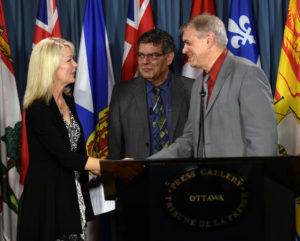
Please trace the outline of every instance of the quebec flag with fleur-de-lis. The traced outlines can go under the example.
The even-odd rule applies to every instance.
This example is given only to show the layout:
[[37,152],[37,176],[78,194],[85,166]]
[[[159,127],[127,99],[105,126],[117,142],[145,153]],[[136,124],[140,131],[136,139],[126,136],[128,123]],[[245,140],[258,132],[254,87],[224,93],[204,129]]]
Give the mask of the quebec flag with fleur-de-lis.
[[237,56],[243,57],[247,59],[260,66],[260,60],[255,28],[252,11],[251,0],[231,0],[231,6],[230,15],[228,23],[228,50],[233,54]]

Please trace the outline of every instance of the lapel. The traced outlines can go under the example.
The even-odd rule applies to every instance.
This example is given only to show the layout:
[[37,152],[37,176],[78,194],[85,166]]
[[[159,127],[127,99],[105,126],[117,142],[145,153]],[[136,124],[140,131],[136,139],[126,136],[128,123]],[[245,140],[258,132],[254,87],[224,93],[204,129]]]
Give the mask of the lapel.
[[78,117],[77,114],[74,103],[74,99],[73,98],[75,97],[70,97],[64,94],[63,95],[63,96],[66,102],[74,117],[77,122],[80,122]]
[[68,138],[68,133],[66,127],[65,129],[65,125],[62,117],[61,116],[60,112],[56,103],[53,97],[52,98],[50,101],[50,105],[49,105],[51,110],[54,114],[55,120],[57,124],[60,129],[64,134],[65,138],[69,139]]
[[[75,107],[74,97],[72,95],[71,97],[67,96],[64,93],[64,98],[74,117],[78,124],[79,124],[80,128],[80,134],[81,132],[80,138],[78,144],[78,148],[79,150],[79,145],[81,145],[81,149],[83,150],[87,149],[85,147],[85,139],[82,126],[79,118],[77,114],[77,111]],[[68,136],[68,133],[67,134]]]
[[55,114],[55,118],[58,122],[61,118],[61,115],[59,111],[58,107],[53,97],[52,97],[50,101],[50,104],[49,104],[51,111]]
[[181,114],[182,98],[177,98],[180,96],[184,95],[183,88],[179,81],[176,81],[175,78],[174,74],[172,72],[171,86],[172,84],[171,97],[171,140],[174,141],[173,138],[177,124],[178,121]]
[[[231,57],[229,51],[227,55],[228,56],[226,56],[222,65],[215,83],[208,105],[205,114],[205,118],[209,112],[210,111],[222,88],[228,77],[231,72],[232,67],[230,63],[231,63],[230,58]],[[202,81],[201,82],[202,84]]]
[[[53,97],[52,98],[50,101],[50,105],[49,105],[51,110],[54,114],[56,123],[63,134],[67,145],[70,149],[70,144],[69,139],[68,132],[60,112],[58,107]],[[76,114],[75,106],[72,103],[71,98],[63,94],[63,96],[66,102],[77,122],[80,123]],[[83,133],[82,134],[83,136]]]
[[[143,123],[143,128],[146,129],[149,135],[148,122],[147,103],[146,92],[145,80],[142,78],[140,77],[136,79],[136,80],[132,90],[132,93],[134,96],[135,101],[136,105],[136,113],[138,114],[138,118],[142,119],[141,120],[141,123]],[[135,118],[137,117],[132,117]]]

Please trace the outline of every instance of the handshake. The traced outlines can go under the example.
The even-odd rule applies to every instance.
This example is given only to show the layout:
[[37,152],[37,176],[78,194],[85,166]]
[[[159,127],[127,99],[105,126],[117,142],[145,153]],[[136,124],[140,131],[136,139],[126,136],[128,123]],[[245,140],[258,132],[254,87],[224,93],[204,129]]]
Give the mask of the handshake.
[[130,158],[124,158],[123,160],[117,161],[101,160],[101,172],[108,172],[113,173],[115,177],[124,182],[127,183],[129,182],[135,177],[144,169],[144,165],[139,162],[134,160]]

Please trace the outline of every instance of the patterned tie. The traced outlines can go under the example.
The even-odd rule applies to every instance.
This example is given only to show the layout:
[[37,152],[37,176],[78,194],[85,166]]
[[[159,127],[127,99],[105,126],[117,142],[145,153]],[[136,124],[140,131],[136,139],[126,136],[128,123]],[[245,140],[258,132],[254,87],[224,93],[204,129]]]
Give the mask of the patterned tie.
[[155,93],[154,103],[155,101],[155,103],[153,107],[153,111],[154,115],[153,120],[153,150],[155,154],[157,152],[164,148],[168,147],[169,143],[169,139],[167,125],[166,116],[163,103],[160,94],[160,88],[155,88],[153,89]]

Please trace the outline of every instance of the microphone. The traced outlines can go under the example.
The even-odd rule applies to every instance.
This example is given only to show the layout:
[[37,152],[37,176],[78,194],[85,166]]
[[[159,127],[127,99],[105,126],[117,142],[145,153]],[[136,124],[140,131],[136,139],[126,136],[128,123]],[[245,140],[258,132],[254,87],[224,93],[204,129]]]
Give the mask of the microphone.
[[206,93],[204,86],[204,80],[203,80],[200,93],[201,99],[205,97]]
[[203,87],[202,88],[202,89],[200,93],[201,98],[204,98],[206,94],[206,93]]

